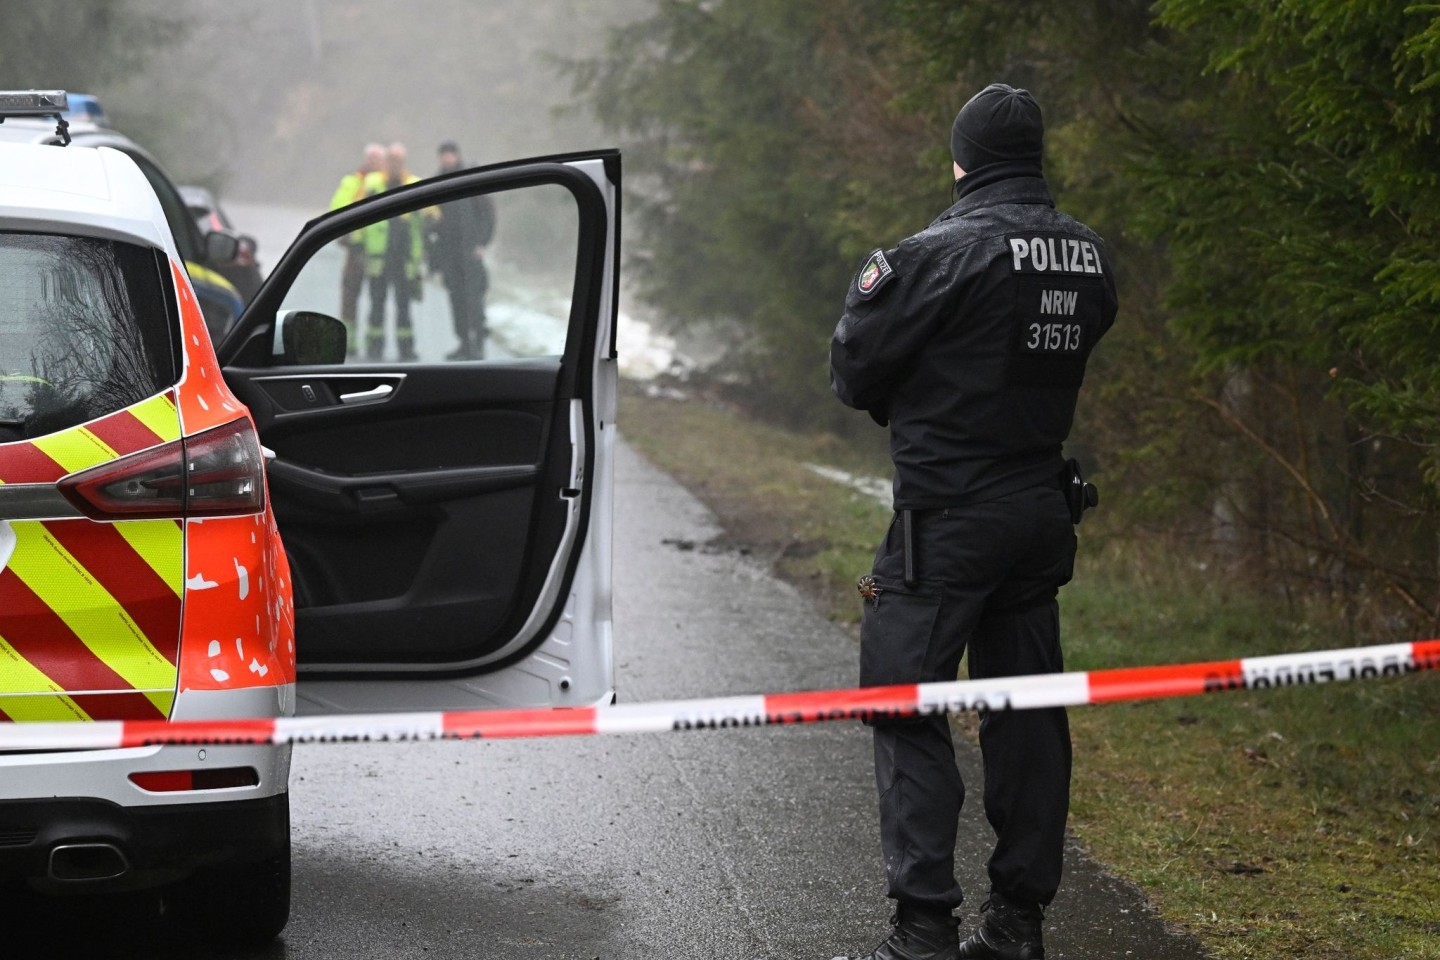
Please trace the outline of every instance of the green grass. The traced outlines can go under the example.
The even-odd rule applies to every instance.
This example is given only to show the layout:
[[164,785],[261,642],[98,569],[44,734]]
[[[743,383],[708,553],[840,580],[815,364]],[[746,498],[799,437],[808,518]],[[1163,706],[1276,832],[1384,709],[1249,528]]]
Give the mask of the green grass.
[[[1167,918],[1186,925],[1222,957],[1440,958],[1440,687],[1434,676],[1416,677],[1072,710],[1076,757],[1073,827],[1092,854],[1145,888]],[[1346,645],[1318,623],[1282,619],[1257,599],[1151,557],[1141,564],[1115,555],[1089,558],[1062,597],[1070,669],[1221,659]]]
[[[1076,763],[1071,829],[1092,855],[1144,889],[1165,918],[1190,930],[1218,957],[1440,960],[1440,677],[1425,676],[1072,709]],[[804,437],[752,422],[704,403],[651,400],[627,386],[621,396],[620,429],[639,450],[703,498],[720,517],[728,536],[769,561],[835,621],[853,626],[860,611],[853,580],[866,570],[890,516],[885,508],[804,468],[810,462],[873,475],[888,472],[876,451],[859,453],[832,437]],[[1112,531],[1098,537],[1084,526],[1077,581],[1062,592],[1067,667],[1076,670],[1222,659],[1366,643],[1331,629],[1322,617],[1278,610],[1172,554],[1127,543]],[[975,724],[961,719],[957,727],[971,734]]]

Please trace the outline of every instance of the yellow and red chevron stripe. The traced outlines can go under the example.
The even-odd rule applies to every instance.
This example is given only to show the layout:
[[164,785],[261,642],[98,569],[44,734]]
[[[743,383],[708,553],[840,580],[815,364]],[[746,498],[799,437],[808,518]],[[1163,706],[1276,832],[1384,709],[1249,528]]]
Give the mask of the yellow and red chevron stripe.
[[[170,714],[176,688],[183,591],[184,535],[176,520],[149,520],[102,524],[85,519],[8,522],[14,548],[0,571],[0,721],[160,719]],[[0,484],[54,483],[65,476],[179,438],[180,424],[173,392],[168,391],[110,415],[36,440],[0,445]]]
[[81,720],[163,718],[170,714],[177,682],[183,587],[183,530],[175,520],[150,520],[105,524],[82,520],[11,522],[16,543],[0,577],[0,663],[0,718],[14,720],[63,719]]
[[100,419],[34,440],[9,443],[0,448],[0,484],[53,483],[68,475],[162,443],[179,439],[180,425],[173,391],[168,391]]

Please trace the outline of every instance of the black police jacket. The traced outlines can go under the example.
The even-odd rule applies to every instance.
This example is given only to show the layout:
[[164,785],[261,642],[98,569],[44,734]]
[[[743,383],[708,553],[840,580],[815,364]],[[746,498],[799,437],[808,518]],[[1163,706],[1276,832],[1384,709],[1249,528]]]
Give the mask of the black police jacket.
[[473,268],[476,248],[488,246],[494,239],[496,223],[495,203],[489,195],[483,195],[449,202],[439,208],[440,216],[430,229],[430,265],[451,280],[464,276]]
[[1061,445],[1069,433],[1088,358],[1097,341],[1112,326],[1118,307],[1112,272],[1101,239],[1086,226],[1057,210],[1042,177],[1018,176],[978,185],[924,230],[889,250],[877,250],[866,259],[852,283],[831,346],[831,385],[838,398],[890,427],[895,509],[925,509],[978,503],[1054,480],[1062,469]]

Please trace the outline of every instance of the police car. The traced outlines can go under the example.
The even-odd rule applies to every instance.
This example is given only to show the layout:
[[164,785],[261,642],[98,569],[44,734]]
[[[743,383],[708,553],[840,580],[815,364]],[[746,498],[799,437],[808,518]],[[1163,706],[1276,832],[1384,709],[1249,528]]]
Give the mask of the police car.
[[[387,193],[310,221],[227,336],[213,346],[157,194],[130,156],[112,149],[0,143],[0,650],[0,724],[146,717],[237,718],[312,712],[590,705],[611,701],[610,546],[619,157],[612,151],[524,161],[450,174]],[[154,890],[167,915],[226,941],[268,941],[284,927],[289,909],[288,747],[225,746],[7,752],[0,741],[0,883],[21,883],[32,896]],[[562,329],[490,360],[451,362],[423,348],[417,361],[356,363],[336,311],[342,253],[356,231],[449,213],[488,193],[514,233],[490,308],[494,321]],[[0,95],[0,115],[50,115],[59,95]]]
[[245,307],[246,295],[226,275],[244,258],[247,239],[228,229],[200,231],[179,191],[152,155],[137,143],[106,125],[106,115],[94,96],[69,94],[62,116],[66,121],[63,128],[36,115],[12,111],[6,123],[0,124],[0,142],[63,143],[93,147],[107,146],[130,155],[155,191],[212,335],[217,336],[229,328]]

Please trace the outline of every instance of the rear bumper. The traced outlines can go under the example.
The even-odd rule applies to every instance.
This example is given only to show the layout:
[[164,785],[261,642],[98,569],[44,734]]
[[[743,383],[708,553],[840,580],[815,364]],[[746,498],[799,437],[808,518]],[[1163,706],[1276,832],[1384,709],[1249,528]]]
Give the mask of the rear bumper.
[[[183,803],[227,802],[281,794],[287,790],[292,747],[266,744],[210,747],[160,746],[54,752],[0,753],[0,804],[24,800],[73,797],[107,800],[123,807],[168,806]],[[221,769],[247,766],[257,772],[259,781],[254,787],[232,791],[207,791],[200,793],[159,793],[143,790],[129,779],[131,774],[183,770]]]
[[[152,887],[182,878],[199,868],[257,862],[281,852],[288,837],[288,777],[292,748],[288,745],[243,745],[206,747],[145,747],[41,753],[0,754],[0,881],[24,879],[50,892],[104,892]],[[207,769],[251,768],[259,775],[253,787],[167,792],[145,791],[129,778],[131,774]],[[80,845],[65,873],[76,879],[62,880],[52,876],[52,859],[57,846]]]
[[[289,827],[288,791],[264,798],[130,807],[95,798],[65,798],[0,800],[0,879],[23,879],[47,891],[84,893],[143,888],[178,880],[199,869],[251,864],[279,855],[288,849]],[[55,858],[55,850],[68,847],[85,851],[77,859]],[[94,863],[96,877],[74,868]]]

